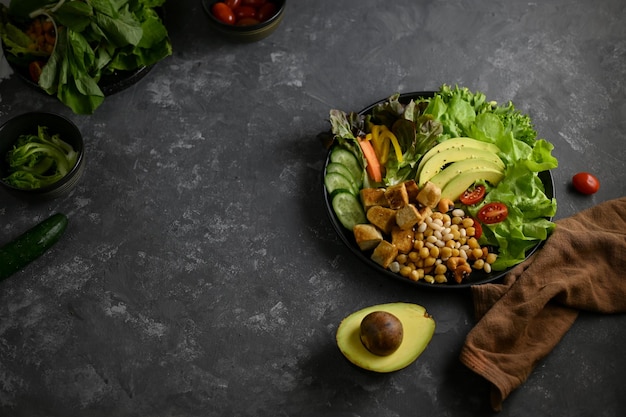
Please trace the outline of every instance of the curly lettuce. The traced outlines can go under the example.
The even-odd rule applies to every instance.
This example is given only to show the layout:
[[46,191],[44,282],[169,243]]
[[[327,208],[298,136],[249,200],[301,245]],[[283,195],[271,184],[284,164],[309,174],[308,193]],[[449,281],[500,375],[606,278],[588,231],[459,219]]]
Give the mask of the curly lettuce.
[[440,142],[452,137],[467,136],[497,145],[501,151],[499,155],[506,165],[505,176],[495,187],[491,187],[484,201],[474,206],[465,207],[475,217],[483,205],[492,202],[501,202],[506,204],[509,210],[507,219],[497,224],[484,226],[480,244],[499,247],[499,255],[497,261],[492,266],[494,270],[503,270],[519,263],[525,259],[527,251],[548,237],[556,225],[549,219],[556,214],[557,204],[555,198],[547,196],[544,184],[538,174],[558,167],[558,160],[552,155],[553,145],[544,139],[538,138],[529,116],[518,111],[511,102],[501,105],[487,100],[484,94],[479,92],[475,93],[466,88],[444,86],[430,101],[426,111],[442,123],[444,133],[438,138]]

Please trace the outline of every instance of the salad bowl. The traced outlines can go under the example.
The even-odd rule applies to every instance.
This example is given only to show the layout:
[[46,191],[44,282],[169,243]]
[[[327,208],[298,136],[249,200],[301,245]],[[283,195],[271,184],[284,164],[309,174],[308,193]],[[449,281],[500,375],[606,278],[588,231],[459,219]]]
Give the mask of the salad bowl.
[[[345,228],[333,208],[331,195],[327,190],[324,180],[328,165],[331,161],[331,154],[334,146],[329,147],[321,177],[323,196],[328,217],[332,225],[339,237],[352,253],[369,267],[384,277],[400,280],[417,287],[450,290],[467,288],[471,286],[493,282],[505,276],[515,265],[502,270],[494,270],[488,273],[483,270],[473,270],[469,278],[459,283],[452,282],[440,283],[428,283],[423,280],[413,281],[387,269],[371,259],[370,252],[363,251],[359,248],[352,231]],[[555,192],[552,174],[549,169],[536,174],[543,185],[545,196],[549,199],[555,199]],[[436,94],[435,90],[399,94],[398,102],[405,104],[413,100],[432,97]],[[358,114],[363,115],[370,114],[374,108],[385,102],[389,99],[382,99],[362,109]],[[525,251],[525,260],[542,246],[543,241],[539,241]],[[552,216],[548,216],[545,220],[552,221]]]

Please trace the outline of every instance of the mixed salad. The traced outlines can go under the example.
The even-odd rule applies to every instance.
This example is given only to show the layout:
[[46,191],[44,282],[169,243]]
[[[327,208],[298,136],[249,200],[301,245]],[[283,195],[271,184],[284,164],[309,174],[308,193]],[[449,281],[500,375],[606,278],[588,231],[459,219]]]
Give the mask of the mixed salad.
[[[551,219],[556,213],[556,200],[546,195],[546,189],[538,173],[556,168],[558,164],[557,159],[552,155],[553,145],[547,141],[538,137],[529,116],[518,111],[511,102],[504,105],[491,101],[481,92],[473,92],[466,88],[444,85],[431,96],[401,102],[401,94],[394,94],[382,103],[375,106],[367,114],[349,113],[331,109],[330,115],[333,137],[331,155],[338,149],[336,163],[350,167],[354,179],[339,188],[367,189],[386,188],[409,181],[418,182],[421,158],[434,147],[447,141],[478,141],[498,150],[497,155],[503,164],[502,175],[492,182],[482,179],[473,180],[465,192],[453,198],[454,208],[462,210],[476,221],[481,230],[480,245],[496,249],[498,257],[490,267],[495,271],[502,271],[523,261],[528,250],[547,238],[555,226]],[[357,211],[345,210],[345,228],[367,221],[364,214]],[[341,193],[333,205],[336,214],[354,202]],[[358,162],[358,167],[350,166],[351,162],[342,164],[340,152],[350,152]]]
[[132,72],[154,64],[173,53],[167,30],[163,24],[157,10],[166,0],[11,0],[9,6],[0,3],[0,33],[6,58],[13,66],[24,70],[36,84],[49,94],[54,95],[77,114],[92,114],[103,102],[105,95],[99,85],[102,77],[125,71]]

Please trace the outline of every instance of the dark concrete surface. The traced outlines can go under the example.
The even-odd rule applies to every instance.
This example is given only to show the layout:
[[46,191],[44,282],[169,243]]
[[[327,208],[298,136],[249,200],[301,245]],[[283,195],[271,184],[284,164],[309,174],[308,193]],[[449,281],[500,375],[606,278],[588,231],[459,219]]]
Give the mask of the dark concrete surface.
[[[422,1],[290,0],[282,26],[270,37],[253,45],[226,42],[209,29],[199,1],[181,0],[167,2],[166,17],[175,53],[134,86],[107,99],[93,116],[76,116],[56,101],[28,87],[1,64],[0,121],[30,110],[48,110],[68,116],[79,126],[86,140],[87,166],[83,179],[70,196],[41,204],[26,203],[0,191],[0,243],[4,243],[55,211],[66,213],[71,221],[64,237],[50,252],[0,285],[0,416],[451,416],[490,416],[488,384],[459,363],[458,352],[474,322],[469,291],[429,291],[376,276],[340,242],[324,211],[320,179],[325,153],[315,136],[328,128],[329,109],[358,110],[393,93],[438,89],[442,83],[464,85],[502,103],[510,100],[533,117],[540,136],[553,143],[560,166],[553,172],[560,219],[601,202],[625,195],[626,141],[626,3],[622,0],[472,1]],[[601,316],[584,312],[556,348],[506,401],[500,416],[623,416],[626,409],[626,315]],[[418,361],[401,372],[385,375],[369,374],[350,365],[337,350],[333,336],[342,317],[365,306],[396,301],[422,303],[438,322],[433,340]],[[569,189],[571,175],[582,170],[594,172],[603,181],[599,193],[581,197]]]

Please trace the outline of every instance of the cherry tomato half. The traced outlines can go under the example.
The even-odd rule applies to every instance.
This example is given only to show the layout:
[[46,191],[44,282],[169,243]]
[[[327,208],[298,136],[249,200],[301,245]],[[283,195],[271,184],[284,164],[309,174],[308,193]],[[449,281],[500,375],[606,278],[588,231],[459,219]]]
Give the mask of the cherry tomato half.
[[493,202],[487,204],[480,209],[477,215],[479,221],[484,224],[493,224],[498,223],[506,219],[508,215],[508,210],[507,206],[503,203],[499,202]]
[[212,14],[220,21],[227,24],[235,24],[235,15],[230,7],[229,7],[223,2],[218,2],[213,5],[211,9]]
[[476,187],[470,188],[463,193],[459,198],[462,203],[466,205],[471,205],[475,204],[483,199],[485,195],[486,191],[485,187],[482,185],[477,185]]
[[578,192],[588,195],[596,193],[600,187],[600,183],[597,177],[587,172],[581,172],[574,175],[572,179],[573,185]]

